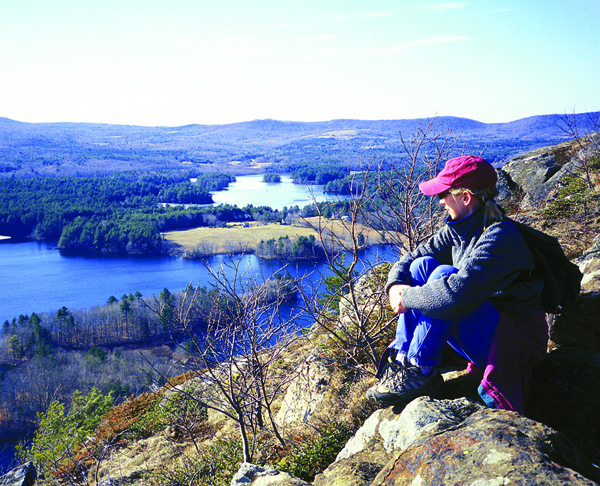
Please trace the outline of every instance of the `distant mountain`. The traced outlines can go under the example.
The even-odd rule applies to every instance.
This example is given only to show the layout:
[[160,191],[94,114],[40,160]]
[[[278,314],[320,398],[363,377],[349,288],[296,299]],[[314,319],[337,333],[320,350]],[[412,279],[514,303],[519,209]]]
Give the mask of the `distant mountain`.
[[[266,119],[223,125],[189,125],[177,127],[152,127],[83,123],[24,123],[0,117],[0,175],[34,176],[39,175],[85,175],[124,170],[179,170],[184,169],[229,168],[239,172],[255,169],[263,164],[309,163],[337,161],[354,168],[361,160],[397,160],[403,156],[400,134],[406,139],[429,121],[416,119],[371,121],[345,119],[322,122],[287,122]],[[533,149],[563,142],[569,138],[559,127],[561,115],[542,115],[506,123],[488,124],[465,118],[440,117],[433,120],[438,132],[451,129],[453,138],[468,152],[482,153],[494,163]]]

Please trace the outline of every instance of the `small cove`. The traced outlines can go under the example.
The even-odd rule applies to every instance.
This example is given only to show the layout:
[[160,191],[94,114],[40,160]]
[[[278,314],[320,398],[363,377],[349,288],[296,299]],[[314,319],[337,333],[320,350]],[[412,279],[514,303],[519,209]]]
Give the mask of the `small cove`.
[[305,184],[294,184],[292,178],[288,176],[281,176],[281,183],[263,183],[263,175],[247,175],[245,176],[237,176],[236,181],[230,184],[228,189],[212,193],[215,204],[230,204],[242,207],[251,204],[256,207],[261,206],[268,206],[274,209],[281,210],[285,207],[299,206],[301,208],[316,201],[334,200],[337,196],[323,193],[323,186],[316,186]]
[[[4,239],[0,244],[0,322],[31,313],[53,312],[65,305],[68,309],[81,309],[105,304],[111,295],[119,299],[125,294],[140,292],[143,296],[158,295],[165,287],[175,294],[190,284],[204,286],[210,282],[210,271],[202,261],[163,256],[115,255],[60,252],[52,242],[13,242]],[[321,187],[293,184],[291,178],[283,176],[282,183],[264,183],[261,175],[239,176],[228,190],[215,192],[215,204],[266,205],[279,209],[296,205],[301,207],[312,202],[312,193],[320,194]],[[274,260],[264,260],[251,255],[244,255],[245,265],[269,275],[284,266],[285,262]],[[206,264],[214,268],[228,261],[227,256],[217,255],[206,260]],[[290,266],[302,273],[310,271],[315,268],[312,263],[302,262]],[[380,249],[374,249],[369,252],[375,256]]]
[[[189,284],[204,286],[212,282],[209,267],[216,268],[230,263],[230,259],[222,254],[208,258],[205,262],[169,256],[103,255],[84,253],[69,253],[58,251],[53,242],[12,242],[8,240],[0,240],[0,322],[10,321],[22,314],[53,312],[63,306],[72,309],[83,309],[105,304],[111,295],[120,299],[122,295],[139,292],[146,297],[157,295],[166,287],[173,293],[179,292]],[[282,183],[264,183],[261,176],[240,176],[227,190],[214,193],[215,204],[235,204],[242,207],[248,204],[269,206],[279,210],[297,205],[301,208],[313,202],[313,195],[318,200],[327,199],[319,187],[293,184],[291,178],[282,177]],[[243,255],[241,262],[242,268],[250,267],[253,273],[269,276],[287,265],[290,273],[301,276],[312,272],[311,281],[316,282],[319,278],[314,262],[288,263],[276,260],[265,260],[252,255]],[[363,257],[371,262],[392,259],[394,254],[390,248],[374,247],[362,253]],[[0,443],[0,475],[14,460],[14,443]]]

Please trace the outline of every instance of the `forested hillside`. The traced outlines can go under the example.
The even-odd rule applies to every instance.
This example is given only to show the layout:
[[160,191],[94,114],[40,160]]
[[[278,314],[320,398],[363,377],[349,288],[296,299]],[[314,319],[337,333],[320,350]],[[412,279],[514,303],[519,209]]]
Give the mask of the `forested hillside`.
[[[217,167],[228,167],[238,172],[284,163],[336,162],[348,167],[357,168],[363,159],[398,160],[402,151],[402,138],[427,126],[428,120],[338,120],[308,123],[261,120],[225,125],[191,125],[179,127],[149,127],[80,123],[24,123],[0,117],[0,176],[88,175],[127,170],[179,170],[192,169],[213,171]],[[493,163],[526,151],[564,141],[570,137],[561,128],[563,117],[559,115],[543,115],[507,123],[487,124],[463,118],[441,117],[434,120],[440,131],[451,131],[451,140],[458,140],[470,152],[483,152]]]
[[225,188],[234,177],[221,173],[211,173],[198,176],[195,184],[191,184],[186,174],[143,174],[125,173],[106,177],[8,178],[0,179],[0,234],[16,238],[33,237],[37,239],[58,240],[61,248],[73,249],[77,248],[116,252],[158,253],[162,251],[163,242],[159,232],[180,228],[205,225],[218,219],[222,221],[243,219],[243,213],[236,208],[202,208],[197,206],[213,203],[209,191]]
[[[232,179],[231,175],[251,172],[292,174],[294,182],[326,185],[326,191],[349,194],[349,175],[371,163],[383,170],[410,161],[411,138],[430,139],[439,151],[455,145],[455,150],[482,154],[500,166],[507,156],[568,139],[563,116],[546,115],[500,124],[488,124],[461,118],[443,117],[433,120],[396,120],[382,121],[338,120],[314,123],[286,122],[263,120],[219,126],[145,127],[79,123],[26,123],[0,118],[0,236],[57,240],[61,248],[134,253],[158,253],[168,251],[159,233],[170,230],[242,221],[254,215],[236,208],[202,208],[197,206],[213,202],[208,191],[224,189]],[[188,183],[194,177],[197,184]]]

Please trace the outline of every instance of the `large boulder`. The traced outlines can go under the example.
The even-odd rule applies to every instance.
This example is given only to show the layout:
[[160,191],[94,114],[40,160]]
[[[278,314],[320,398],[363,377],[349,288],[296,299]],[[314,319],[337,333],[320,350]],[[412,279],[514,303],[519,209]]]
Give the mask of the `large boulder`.
[[512,412],[484,409],[469,416],[457,426],[417,439],[408,448],[398,451],[371,484],[372,486],[393,485],[405,485],[436,486],[444,484],[481,485],[496,486],[513,484],[576,485],[597,485],[576,471],[586,468],[577,451],[565,437],[546,426]]
[[513,158],[499,170],[501,175],[500,182],[501,198],[506,197],[507,188],[513,194],[522,197],[521,208],[525,210],[539,209],[546,200],[554,195],[562,180],[567,175],[575,172],[582,166],[582,157],[586,157],[598,151],[600,137],[597,133],[582,138],[578,141],[574,140],[557,145],[538,149]]
[[575,171],[574,163],[561,164],[556,158],[553,147],[546,147],[521,155],[510,160],[501,170],[513,192],[522,195],[521,209],[538,209],[543,202],[548,198],[564,175]]
[[457,425],[467,416],[483,407],[469,399],[447,400],[435,400],[429,397],[421,397],[408,404],[402,412],[392,407],[378,410],[363,425],[338,455],[335,462],[321,474],[316,477],[314,482],[315,486],[369,485],[389,461],[397,450],[403,450],[419,437],[432,434]]
[[595,474],[593,466],[583,458],[570,440],[558,431],[514,412],[488,409],[476,402],[463,398],[455,400],[436,400],[429,397],[421,397],[408,404],[404,410],[389,408],[379,410],[372,415],[338,455],[335,462],[314,480],[315,486],[335,486],[416,485],[464,484],[473,485],[535,484],[566,484],[593,485],[597,483],[587,478]]
[[553,317],[550,322],[550,339],[556,345],[569,346],[589,350],[600,353],[600,322],[598,318],[600,314],[600,237],[596,237],[591,247],[579,258],[575,262],[583,273],[582,290],[577,302],[572,306],[562,310],[560,314]]
[[36,469],[32,462],[28,462],[13,469],[0,478],[0,486],[33,486],[37,478],[37,474]]

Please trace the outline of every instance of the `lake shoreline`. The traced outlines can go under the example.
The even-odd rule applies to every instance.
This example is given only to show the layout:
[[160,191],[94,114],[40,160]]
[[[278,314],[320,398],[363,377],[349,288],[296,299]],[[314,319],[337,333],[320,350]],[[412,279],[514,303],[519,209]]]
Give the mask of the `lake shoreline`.
[[[300,218],[281,225],[255,222],[256,228],[243,228],[247,221],[230,228],[198,228],[188,231],[215,232],[212,237],[218,244],[205,245],[202,253],[196,248],[200,240],[209,241],[204,234],[190,239],[188,245],[167,245],[155,252],[132,252],[88,251],[81,248],[59,249],[56,241],[29,238],[0,240],[0,251],[3,264],[0,269],[0,322],[33,312],[51,312],[64,306],[70,309],[90,308],[105,303],[109,297],[138,292],[144,295],[157,295],[165,288],[177,293],[191,282],[203,284],[211,279],[208,267],[220,267],[227,258],[227,254],[247,254],[242,259],[259,267],[275,269],[285,265],[310,267],[316,262],[297,260],[293,263],[283,261],[278,258],[260,258],[256,251],[261,241],[273,239],[276,244],[280,237],[313,236],[318,240],[318,222],[314,221],[311,228]],[[216,204],[263,205],[273,208],[301,206],[313,200],[310,190],[317,187],[294,184],[285,177],[281,183],[269,184],[262,182],[262,175],[241,176],[224,191],[215,191],[223,199]],[[373,238],[363,242],[365,247],[383,244],[381,236],[374,233]],[[234,244],[220,245],[237,233],[244,236]],[[201,258],[192,259],[190,250],[195,250]],[[342,225],[341,219],[334,224]],[[244,232],[254,232],[250,236]]]
[[265,254],[258,249],[263,243],[271,240],[277,243],[282,239],[288,238],[293,243],[302,237],[309,238],[314,238],[317,243],[340,247],[340,242],[345,242],[350,249],[353,245],[353,239],[358,235],[362,235],[360,248],[365,249],[390,243],[382,239],[380,232],[356,223],[352,229],[356,234],[351,234],[348,223],[339,219],[329,219],[317,217],[309,217],[296,224],[262,223],[257,222],[237,223],[229,224],[225,227],[201,227],[162,233],[164,239],[172,246],[169,250],[173,256],[191,259],[200,259],[217,255],[238,254],[255,254],[261,258],[285,260],[290,262],[304,260],[319,260],[311,256],[302,255],[298,258],[286,258],[279,254],[271,256]]

